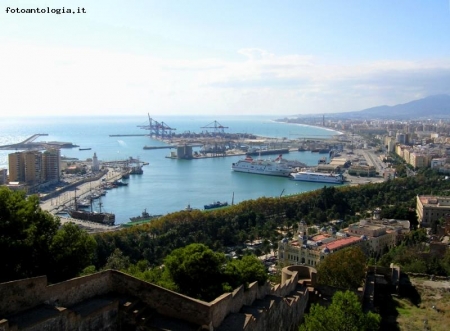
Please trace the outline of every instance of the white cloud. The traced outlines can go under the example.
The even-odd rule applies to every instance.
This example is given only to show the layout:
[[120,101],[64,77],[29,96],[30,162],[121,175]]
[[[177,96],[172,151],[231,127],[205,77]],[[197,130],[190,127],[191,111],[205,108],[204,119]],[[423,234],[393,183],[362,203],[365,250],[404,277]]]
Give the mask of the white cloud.
[[237,50],[243,58],[235,60],[213,58],[197,60],[175,59],[164,59],[151,56],[111,52],[93,49],[48,47],[12,42],[0,44],[0,66],[0,106],[9,113],[17,115],[26,115],[42,112],[49,114],[140,114],[148,112],[155,114],[208,114],[213,113],[242,115],[247,114],[289,114],[356,110],[382,104],[393,104],[405,102],[427,95],[439,93],[450,93],[450,61],[433,59],[427,62],[397,61],[382,61],[351,65],[341,65],[325,63],[310,55],[278,55],[256,48]]

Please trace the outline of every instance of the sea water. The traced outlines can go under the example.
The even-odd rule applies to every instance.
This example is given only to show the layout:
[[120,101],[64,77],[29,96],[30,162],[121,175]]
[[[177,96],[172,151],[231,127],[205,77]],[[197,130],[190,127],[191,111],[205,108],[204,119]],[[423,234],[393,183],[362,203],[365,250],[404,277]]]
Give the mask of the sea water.
[[[110,135],[148,134],[140,126],[148,124],[147,116],[133,117],[71,117],[7,118],[0,125],[0,145],[18,143],[37,133],[48,134],[35,141],[50,141],[69,142],[92,150],[62,149],[61,154],[65,156],[85,160],[92,157],[95,151],[100,161],[124,160],[131,157],[150,164],[143,167],[143,175],[131,175],[126,186],[122,186],[108,191],[107,195],[102,198],[103,210],[116,214],[116,224],[125,223],[133,216],[138,216],[145,209],[151,214],[164,214],[184,209],[188,204],[193,208],[203,209],[203,205],[218,201],[231,203],[234,196],[234,203],[261,197],[275,197],[309,191],[321,188],[326,184],[293,181],[287,178],[233,172],[230,165],[244,156],[239,156],[185,160],[169,159],[170,149],[143,150],[146,145],[163,145],[163,143],[146,136],[130,136],[110,137]],[[214,126],[223,126],[225,132],[253,134],[266,137],[296,139],[305,137],[312,138],[327,138],[338,132],[316,127],[276,122],[267,117],[223,117],[217,118],[185,116],[177,117],[154,118],[177,130],[174,133],[215,131]],[[283,158],[296,159],[313,167],[324,154],[305,152],[291,152]],[[0,168],[8,168],[8,154],[15,151],[2,151],[0,153]]]

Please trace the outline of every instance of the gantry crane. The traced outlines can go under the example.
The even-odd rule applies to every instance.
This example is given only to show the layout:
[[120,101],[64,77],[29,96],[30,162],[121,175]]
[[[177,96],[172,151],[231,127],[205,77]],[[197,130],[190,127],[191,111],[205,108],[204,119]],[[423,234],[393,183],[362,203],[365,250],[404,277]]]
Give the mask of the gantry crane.
[[210,129],[214,129],[214,133],[222,134],[226,133],[224,131],[224,129],[228,129],[229,127],[224,126],[219,123],[220,122],[215,121],[205,126],[201,127],[202,128]]
[[159,123],[159,122],[151,118],[149,114],[148,113],[149,124],[147,125],[139,125],[137,126],[143,129],[148,130],[149,130],[149,135],[151,136],[155,136],[163,138],[167,136],[171,136],[172,132],[173,131],[177,129],[173,128],[172,128],[167,125],[167,124],[163,122]]

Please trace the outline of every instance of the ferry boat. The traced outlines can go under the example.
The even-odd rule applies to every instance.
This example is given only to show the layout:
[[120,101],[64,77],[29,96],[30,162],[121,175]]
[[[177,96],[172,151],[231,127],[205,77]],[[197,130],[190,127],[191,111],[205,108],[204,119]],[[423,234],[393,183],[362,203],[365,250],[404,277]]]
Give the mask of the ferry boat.
[[232,163],[232,169],[233,171],[249,173],[266,175],[288,177],[293,172],[293,168],[286,163],[281,161],[280,156],[275,160],[264,160],[260,159],[254,160],[252,157],[248,156],[246,158],[235,163]]
[[300,181],[319,182],[326,183],[330,183],[341,184],[345,181],[344,180],[343,176],[340,174],[326,173],[322,173],[311,171],[309,171],[303,170],[298,172],[289,174],[293,180]]

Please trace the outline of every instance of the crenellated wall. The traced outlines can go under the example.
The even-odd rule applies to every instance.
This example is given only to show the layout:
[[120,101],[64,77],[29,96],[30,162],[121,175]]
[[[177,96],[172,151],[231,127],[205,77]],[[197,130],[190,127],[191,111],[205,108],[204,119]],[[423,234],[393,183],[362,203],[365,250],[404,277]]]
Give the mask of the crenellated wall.
[[[269,282],[259,287],[257,282],[251,283],[246,291],[242,285],[231,293],[225,293],[211,302],[206,302],[185,296],[114,270],[109,270],[51,285],[47,285],[47,278],[43,276],[0,284],[0,330],[11,330],[5,326],[9,316],[18,314],[45,304],[51,307],[57,307],[61,313],[57,319],[44,321],[48,323],[62,323],[60,319],[70,315],[71,309],[82,303],[103,295],[117,296],[131,296],[137,298],[159,314],[198,325],[210,330],[217,329],[228,315],[239,312],[245,307],[251,306],[258,300],[270,298],[275,303],[268,308],[257,318],[253,322],[255,330],[268,330],[266,325],[282,325],[291,327],[299,323],[307,304],[308,298],[308,291],[304,288],[299,292],[299,277],[308,280],[314,279],[315,269],[302,266],[292,266],[283,269],[282,283],[272,287]],[[103,323],[113,323],[117,316],[118,303],[107,305],[101,313]],[[87,322],[91,323],[96,318],[96,329],[99,329],[98,316],[94,316]],[[72,323],[86,323],[79,315]]]

